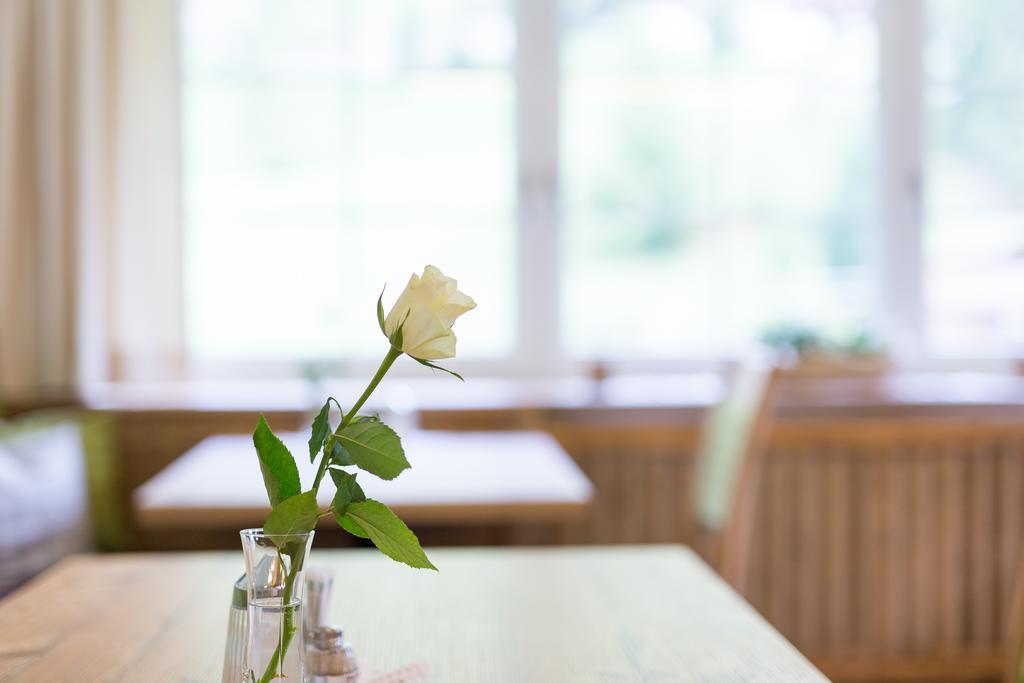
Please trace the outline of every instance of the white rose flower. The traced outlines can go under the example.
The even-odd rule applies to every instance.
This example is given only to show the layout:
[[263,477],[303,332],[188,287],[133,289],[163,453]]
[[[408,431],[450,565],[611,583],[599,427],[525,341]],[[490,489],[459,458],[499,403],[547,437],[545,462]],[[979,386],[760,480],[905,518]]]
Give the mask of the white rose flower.
[[393,338],[396,330],[402,325],[402,351],[415,359],[436,360],[454,357],[456,353],[456,338],[451,328],[458,317],[477,306],[469,296],[457,291],[457,281],[446,276],[437,268],[428,264],[424,270],[422,276],[412,275],[405,289],[398,298],[384,321],[384,331],[389,338]]

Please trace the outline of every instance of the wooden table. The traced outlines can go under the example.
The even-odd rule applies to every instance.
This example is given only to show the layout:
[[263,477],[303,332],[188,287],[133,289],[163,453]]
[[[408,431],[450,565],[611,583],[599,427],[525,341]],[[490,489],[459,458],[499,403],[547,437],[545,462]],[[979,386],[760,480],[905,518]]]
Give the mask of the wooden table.
[[[619,547],[610,548],[516,549],[438,549],[431,553],[440,573],[412,570],[366,550],[313,550],[310,563],[329,566],[336,575],[330,619],[343,625],[362,665],[388,671],[408,666],[428,670],[430,680],[445,683],[613,681],[823,681],[824,677],[689,551],[676,546]],[[65,561],[0,604],[0,680],[9,683],[171,682],[220,682],[231,582],[239,575],[242,558],[240,552],[73,557]]]
[[[404,449],[412,467],[390,482],[362,472],[358,480],[368,496],[389,505],[409,524],[450,524],[454,525],[535,522],[558,522],[572,519],[584,512],[594,492],[590,481],[553,438],[541,432],[458,432],[414,431],[403,436]],[[243,435],[220,435],[206,438],[134,492],[136,523],[142,531],[232,529],[260,526],[269,508],[251,436]],[[310,486],[316,469],[308,460],[307,434],[285,433],[280,436],[295,456],[304,487]],[[327,508],[334,490],[328,485],[321,490],[319,502]]]

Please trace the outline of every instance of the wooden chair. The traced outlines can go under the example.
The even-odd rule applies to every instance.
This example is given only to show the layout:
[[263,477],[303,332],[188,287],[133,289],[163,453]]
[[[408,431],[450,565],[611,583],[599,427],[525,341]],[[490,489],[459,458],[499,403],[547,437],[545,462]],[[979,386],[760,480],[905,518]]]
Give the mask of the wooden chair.
[[1022,562],[1018,570],[1013,602],[1010,609],[1010,619],[1005,644],[1006,656],[1003,679],[1004,683],[1024,683],[1024,562]]
[[743,594],[760,479],[761,466],[770,430],[777,376],[777,371],[771,364],[759,361],[746,361],[739,365],[723,399],[709,411],[703,427],[697,453],[696,490],[694,494],[697,549],[730,584]]

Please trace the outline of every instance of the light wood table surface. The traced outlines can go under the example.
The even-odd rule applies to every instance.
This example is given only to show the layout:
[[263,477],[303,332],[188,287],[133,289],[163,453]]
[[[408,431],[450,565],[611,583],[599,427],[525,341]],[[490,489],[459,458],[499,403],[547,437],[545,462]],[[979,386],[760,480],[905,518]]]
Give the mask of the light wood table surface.
[[[690,551],[677,546],[633,546],[547,549],[434,549],[431,554],[440,571],[411,570],[369,550],[317,550],[315,546],[309,562],[334,570],[335,588],[329,618],[343,625],[363,667],[389,671],[409,667],[429,672],[429,681],[448,683],[614,681],[821,681],[825,678]],[[214,553],[84,556],[69,558],[0,604],[0,680],[5,683],[220,682],[231,585],[241,572],[242,556],[238,553]]]
[[[403,445],[412,468],[387,483],[367,473],[359,473],[359,481],[368,496],[386,503],[409,524],[427,523],[460,525],[568,521],[585,512],[594,492],[590,481],[555,440],[542,432],[463,432],[413,431],[403,436]],[[233,529],[260,526],[270,509],[250,435],[219,435],[206,438],[136,490],[134,500],[136,524],[142,531]],[[311,485],[316,468],[308,460],[307,433],[285,433],[280,436],[296,458],[304,488]],[[325,485],[320,492],[320,505],[328,507],[334,488]],[[320,523],[333,522],[325,517]]]

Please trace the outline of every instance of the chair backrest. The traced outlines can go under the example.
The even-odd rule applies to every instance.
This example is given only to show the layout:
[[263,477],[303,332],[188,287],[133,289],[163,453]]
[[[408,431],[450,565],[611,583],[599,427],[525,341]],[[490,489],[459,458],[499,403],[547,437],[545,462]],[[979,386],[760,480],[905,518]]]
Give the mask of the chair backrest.
[[746,361],[739,366],[722,400],[710,410],[703,426],[697,454],[697,468],[695,498],[698,547],[727,581],[742,592],[756,506],[762,459],[769,435],[776,383],[776,369],[766,362]]
[[1004,683],[1024,683],[1024,562],[1022,562],[1018,570],[1013,602],[1010,608],[1010,619],[1006,636],[1005,645],[1006,656],[1003,679]]

